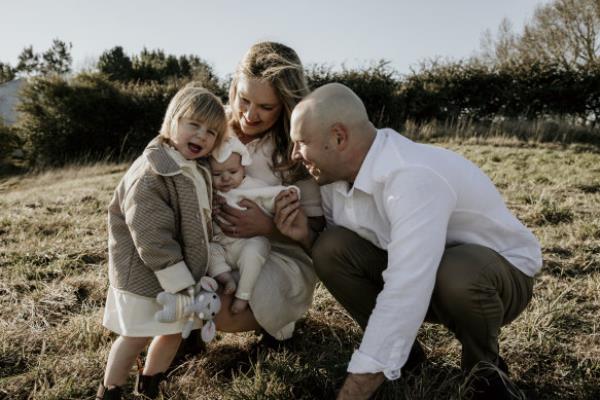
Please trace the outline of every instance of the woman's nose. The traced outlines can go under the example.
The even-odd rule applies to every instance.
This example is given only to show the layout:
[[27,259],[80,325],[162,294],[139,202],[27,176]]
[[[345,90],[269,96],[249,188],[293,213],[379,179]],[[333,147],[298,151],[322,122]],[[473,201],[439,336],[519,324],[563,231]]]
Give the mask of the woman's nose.
[[248,105],[244,114],[245,118],[250,122],[255,122],[258,120],[258,116],[257,109],[254,105],[250,104],[251,105]]

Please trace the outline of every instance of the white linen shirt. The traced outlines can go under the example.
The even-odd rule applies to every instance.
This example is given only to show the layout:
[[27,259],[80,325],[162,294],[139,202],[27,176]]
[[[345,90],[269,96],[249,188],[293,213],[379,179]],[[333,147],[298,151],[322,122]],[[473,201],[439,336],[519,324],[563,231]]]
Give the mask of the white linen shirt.
[[364,333],[360,348],[354,352],[348,367],[349,373],[370,373],[383,372],[388,379],[397,379],[426,314],[434,286],[438,266],[447,245],[466,243],[483,245],[496,251],[528,276],[533,276],[542,266],[540,245],[532,233],[511,214],[491,180],[475,165],[456,153],[433,146],[415,143],[390,129],[379,129],[375,139],[360,169],[353,186],[346,182],[337,182],[321,187],[322,204],[328,226],[336,225],[346,227],[388,253],[388,265],[383,274],[384,286],[378,297]]

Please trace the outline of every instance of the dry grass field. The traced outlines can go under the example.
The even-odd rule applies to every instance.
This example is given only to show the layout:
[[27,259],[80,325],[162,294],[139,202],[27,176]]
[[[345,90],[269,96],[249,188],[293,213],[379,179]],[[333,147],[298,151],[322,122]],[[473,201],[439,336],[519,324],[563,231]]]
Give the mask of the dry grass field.
[[[4,178],[0,183],[0,399],[92,399],[103,372],[104,363],[113,336],[100,325],[107,281],[106,208],[113,190],[127,166],[100,164]],[[545,266],[538,277],[532,302],[522,316],[501,332],[501,353],[510,366],[513,379],[529,399],[600,399],[600,151],[577,144],[566,147],[488,141],[445,142],[439,144],[457,151],[479,164],[498,186],[512,211],[535,233],[542,243]],[[347,361],[362,337],[358,328],[322,286],[318,287],[313,306],[299,325],[295,339],[278,350],[259,346],[256,334],[219,334],[203,354],[185,359],[173,367],[163,398],[173,399],[332,399],[344,376]],[[428,362],[421,374],[383,385],[377,399],[436,399],[459,398],[464,391],[459,363],[459,345],[445,329],[435,325],[425,325],[418,334],[428,353]]]

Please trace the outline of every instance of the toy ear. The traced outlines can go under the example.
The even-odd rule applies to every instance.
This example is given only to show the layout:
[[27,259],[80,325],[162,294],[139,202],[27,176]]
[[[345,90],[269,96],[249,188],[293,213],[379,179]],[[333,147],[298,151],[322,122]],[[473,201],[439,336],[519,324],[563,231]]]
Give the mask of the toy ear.
[[216,333],[216,326],[214,322],[212,321],[206,321],[203,326],[201,330],[201,337],[203,341],[207,343],[209,342],[215,337]]
[[215,279],[212,278],[208,276],[205,276],[200,279],[200,284],[203,289],[211,292],[215,292],[218,288],[218,284]]

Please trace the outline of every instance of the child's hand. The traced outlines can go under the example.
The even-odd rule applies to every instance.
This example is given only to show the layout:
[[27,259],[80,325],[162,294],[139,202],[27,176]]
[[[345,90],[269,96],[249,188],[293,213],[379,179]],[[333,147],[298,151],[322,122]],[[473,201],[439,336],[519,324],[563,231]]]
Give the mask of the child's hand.
[[233,294],[235,291],[237,287],[236,283],[231,273],[229,272],[224,272],[214,277],[216,278],[214,279],[216,280],[223,286],[225,295],[226,294]]
[[234,314],[238,314],[242,312],[247,308],[248,308],[248,302],[249,301],[236,298],[235,298],[232,303],[231,308],[231,312]]

